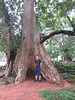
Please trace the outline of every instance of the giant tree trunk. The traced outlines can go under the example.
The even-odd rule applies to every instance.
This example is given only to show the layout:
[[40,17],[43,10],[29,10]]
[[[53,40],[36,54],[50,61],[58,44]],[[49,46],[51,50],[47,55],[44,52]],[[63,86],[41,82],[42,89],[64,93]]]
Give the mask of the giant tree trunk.
[[17,67],[18,69],[17,78],[16,76],[15,82],[16,84],[21,82],[25,80],[28,70],[29,69],[35,70],[34,69],[34,61],[37,54],[38,54],[42,62],[41,71],[42,77],[43,77],[47,80],[52,83],[61,84],[63,84],[63,80],[61,76],[57,71],[57,70],[53,65],[51,61],[51,57],[49,55],[46,51],[42,43],[41,45],[39,41],[40,41],[40,39],[39,30],[36,25],[35,21],[34,10],[34,0],[24,0],[24,11],[23,22],[22,37],[22,42],[21,51],[19,50],[20,55],[18,54],[17,56],[19,56],[19,60],[18,57],[15,58],[18,60],[16,60],[14,65],[17,65],[13,67]]

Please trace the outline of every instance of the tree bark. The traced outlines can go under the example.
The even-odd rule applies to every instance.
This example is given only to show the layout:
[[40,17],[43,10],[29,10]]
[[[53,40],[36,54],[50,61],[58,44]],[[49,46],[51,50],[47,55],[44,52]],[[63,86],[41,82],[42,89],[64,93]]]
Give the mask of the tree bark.
[[[63,79],[59,73],[58,73],[56,68],[53,65],[51,61],[51,57],[49,55],[46,51],[43,45],[44,44],[40,44],[40,40],[39,29],[38,29],[35,21],[34,10],[34,0],[24,0],[24,12],[23,21],[22,36],[22,42],[21,51],[17,51],[20,53],[17,54],[15,63],[16,63],[17,60],[17,62],[18,71],[17,76],[15,80],[15,84],[17,84],[25,80],[25,79],[27,75],[28,69],[30,69],[34,70],[34,61],[36,57],[36,55],[40,55],[39,56],[42,62],[41,72],[42,76],[43,77],[48,81],[52,83],[60,84],[63,85]],[[17,56],[19,56],[19,59],[17,59],[18,57]],[[15,66],[16,64],[14,64],[14,66],[15,67],[17,66]]]

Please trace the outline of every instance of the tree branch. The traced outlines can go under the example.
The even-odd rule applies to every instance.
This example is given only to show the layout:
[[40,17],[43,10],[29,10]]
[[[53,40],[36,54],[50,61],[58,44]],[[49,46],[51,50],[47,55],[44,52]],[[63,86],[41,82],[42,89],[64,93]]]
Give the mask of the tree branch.
[[71,24],[72,26],[72,21],[70,19],[68,15],[67,18]]
[[65,34],[69,36],[75,36],[75,32],[70,31],[66,30],[59,30],[61,31],[56,31],[51,33],[47,36],[43,37],[40,37],[40,43],[42,43],[48,39],[55,35],[61,34]]
[[75,32],[75,25],[70,19],[68,15],[67,18],[71,24],[72,27],[74,32]]
[[57,38],[53,38],[60,46],[61,47],[63,48],[63,46],[61,42],[59,42],[59,40]]

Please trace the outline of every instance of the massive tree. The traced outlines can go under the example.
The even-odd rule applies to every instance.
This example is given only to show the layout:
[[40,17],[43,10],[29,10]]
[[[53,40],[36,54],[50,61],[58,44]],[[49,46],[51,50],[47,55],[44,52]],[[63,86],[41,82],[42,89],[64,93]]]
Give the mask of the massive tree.
[[36,21],[34,13],[34,0],[24,0],[24,7],[23,20],[22,35],[22,42],[20,47],[18,51],[14,62],[13,61],[14,65],[13,72],[16,72],[17,78],[16,76],[15,82],[16,84],[21,82],[25,80],[26,76],[28,75],[32,76],[30,75],[34,74],[34,60],[36,56],[36,55],[40,55],[39,56],[42,61],[41,71],[42,77],[49,81],[49,82],[63,85],[63,80],[61,76],[58,72],[56,68],[54,66],[51,61],[51,57],[50,56],[46,51],[43,45],[43,42],[53,36],[59,34],[63,33],[64,34],[75,36],[75,33],[71,31],[63,30],[58,31],[50,33],[50,35],[44,37],[40,37],[40,34],[39,29],[36,24]]
[[47,80],[52,83],[61,84],[63,84],[63,80],[61,76],[58,72],[56,68],[54,66],[51,61],[51,57],[50,56],[46,51],[43,45],[43,42],[47,39],[53,36],[53,35],[62,33],[70,35],[75,35],[73,32],[64,30],[63,32],[62,30],[60,31],[54,32],[49,35],[50,36],[42,37],[40,39],[39,29],[36,24],[36,22],[34,12],[34,0],[24,0],[24,6],[23,21],[22,36],[22,44],[17,54],[15,61],[14,67],[18,68],[18,71],[17,76],[15,80],[15,82],[16,84],[22,82],[24,80],[25,80],[27,74],[30,75],[28,74],[32,74],[35,66],[34,65],[34,60],[37,54],[38,54],[42,62],[41,72],[42,76],[43,77]]

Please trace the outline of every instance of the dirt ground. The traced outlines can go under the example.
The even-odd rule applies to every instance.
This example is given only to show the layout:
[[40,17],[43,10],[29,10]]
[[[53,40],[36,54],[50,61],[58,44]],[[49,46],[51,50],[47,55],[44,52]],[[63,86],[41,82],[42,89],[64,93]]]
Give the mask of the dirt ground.
[[16,85],[17,84],[12,84],[6,85],[0,84],[0,100],[42,100],[40,96],[39,95],[39,91],[42,90],[47,89],[47,88],[56,90],[66,87],[71,87],[71,83],[70,85],[67,81],[64,80],[65,85],[64,86],[64,87],[59,86],[52,84],[51,84],[46,81],[42,81],[41,83],[37,82],[35,84],[34,79],[27,78],[25,81],[26,82],[21,83]]

